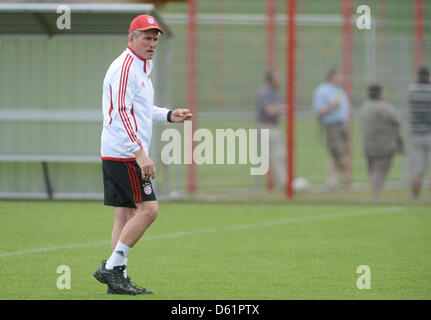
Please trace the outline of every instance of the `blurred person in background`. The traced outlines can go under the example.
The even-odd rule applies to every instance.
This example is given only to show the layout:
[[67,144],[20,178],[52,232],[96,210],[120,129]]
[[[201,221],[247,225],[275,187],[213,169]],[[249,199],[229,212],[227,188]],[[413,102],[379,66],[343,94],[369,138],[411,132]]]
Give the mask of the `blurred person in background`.
[[384,101],[383,90],[379,84],[373,84],[368,87],[368,98],[361,107],[361,123],[363,147],[364,153],[366,157],[370,182],[374,197],[379,198],[381,190],[382,189],[394,155],[398,152],[402,152],[402,144],[400,134],[401,119],[394,106]]
[[334,67],[327,72],[324,82],[315,89],[313,101],[313,111],[317,114],[319,122],[325,133],[326,139],[326,145],[331,158],[329,165],[328,172],[327,186],[331,191],[337,187],[337,170],[343,177],[343,187],[348,188],[350,184],[350,176],[348,168],[347,147],[349,131],[349,126],[350,104],[347,96],[342,87],[342,74],[338,68]]
[[411,186],[413,199],[418,199],[420,194],[423,179],[431,161],[431,85],[429,82],[429,67],[423,66],[417,70],[417,83],[409,85],[409,102],[410,124],[410,134],[412,175]]
[[278,125],[280,117],[283,113],[284,107],[284,102],[279,90],[281,80],[281,76],[279,72],[275,70],[269,70],[265,76],[265,83],[258,89],[257,96],[257,121],[260,128],[265,128],[269,129],[269,141],[270,163],[271,168],[277,182],[284,188],[286,183],[286,173],[285,169],[286,165],[285,161],[283,135]]

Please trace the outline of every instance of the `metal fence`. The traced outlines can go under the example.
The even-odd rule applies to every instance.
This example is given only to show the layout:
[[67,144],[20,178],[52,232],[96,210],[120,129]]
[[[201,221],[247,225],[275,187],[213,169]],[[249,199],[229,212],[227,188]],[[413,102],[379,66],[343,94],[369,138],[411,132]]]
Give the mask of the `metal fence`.
[[[256,128],[256,91],[263,82],[266,68],[267,43],[265,5],[253,3],[252,10],[243,3],[224,2],[224,12],[220,13],[220,8],[204,6],[197,16],[197,32],[196,85],[199,127],[214,130],[218,128]],[[355,26],[357,16],[353,12],[351,22],[352,64],[351,81],[352,85],[351,100],[354,114],[352,128],[352,171],[354,188],[368,188],[368,178],[366,160],[364,156],[359,119],[360,106],[367,98],[366,88],[370,83],[378,82],[384,87],[386,100],[396,107],[403,119],[402,136],[408,142],[408,110],[407,106],[408,84],[414,81],[414,3],[372,2],[371,9],[373,14],[371,30],[359,30]],[[296,169],[295,176],[307,178],[316,191],[324,186],[327,173],[328,157],[321,131],[311,107],[314,90],[322,81],[327,70],[333,66],[342,67],[343,53],[343,20],[341,3],[305,1],[298,1],[297,31],[295,148]],[[249,166],[243,165],[220,166],[214,165],[201,165],[196,168],[197,191],[225,192],[247,188],[264,189],[266,182],[266,177],[254,177],[249,175]],[[187,73],[185,62],[188,54],[187,41],[187,14],[168,13],[164,16],[175,32],[174,47],[175,51],[174,84],[173,100],[175,105],[187,104],[187,82],[182,80],[182,76]],[[284,75],[286,50],[285,43],[286,19],[284,6],[277,2],[275,56],[275,65]],[[409,178],[409,149],[410,143],[406,143],[406,154],[396,156],[388,176],[388,184],[395,188],[406,188]],[[425,36],[424,41],[425,63],[429,64],[430,38]],[[229,13],[233,12],[250,11],[254,13]],[[280,127],[286,126],[283,120]],[[182,188],[186,189],[186,180]]]
[[[101,39],[65,38],[42,39],[36,38],[2,38],[0,44],[0,182],[0,196],[46,197],[47,185],[43,173],[46,169],[42,163],[10,158],[10,154],[29,153],[57,157],[57,162],[48,165],[54,197],[100,198],[102,190],[100,166],[97,159],[101,126],[101,83],[109,63],[125,48],[125,38]],[[265,1],[198,1],[195,83],[197,111],[196,118],[199,129],[256,128],[256,91],[263,82],[267,64],[267,21]],[[397,108],[403,119],[402,137],[408,142],[407,95],[408,84],[414,81],[415,34],[414,29],[414,1],[370,1],[372,13],[372,30],[359,30],[355,28],[355,9],[361,1],[352,1],[352,12],[350,41],[352,46],[351,101],[354,108],[352,146],[353,188],[368,187],[366,161],[363,155],[358,116],[362,102],[366,99],[366,87],[372,82],[379,82],[385,89],[385,99]],[[343,66],[343,19],[341,1],[297,1],[297,29],[296,58],[295,176],[308,178],[312,190],[320,190],[325,184],[328,162],[328,156],[317,120],[311,109],[313,92],[331,66]],[[170,26],[174,35],[170,40],[162,41],[157,53],[158,64],[153,74],[159,105],[179,107],[188,105],[187,60],[190,54],[188,46],[188,18],[185,4],[166,5],[163,17]],[[249,175],[250,165],[198,165],[196,169],[197,191],[219,193],[260,191],[265,188],[267,177]],[[160,151],[163,146],[159,136],[165,126],[157,126],[153,138],[152,154],[159,167],[158,189],[167,196],[186,194],[188,181],[186,165],[164,166],[160,160]],[[274,49],[274,66],[284,74],[286,67],[286,28],[285,1],[276,1]],[[397,188],[404,188],[409,178],[409,143],[406,143],[407,153],[396,157],[388,176],[389,184]],[[430,65],[430,38],[426,36],[429,25],[425,20],[424,63]],[[70,155],[86,157],[87,163],[74,163],[66,158]],[[425,14],[431,10],[427,2],[424,7]]]

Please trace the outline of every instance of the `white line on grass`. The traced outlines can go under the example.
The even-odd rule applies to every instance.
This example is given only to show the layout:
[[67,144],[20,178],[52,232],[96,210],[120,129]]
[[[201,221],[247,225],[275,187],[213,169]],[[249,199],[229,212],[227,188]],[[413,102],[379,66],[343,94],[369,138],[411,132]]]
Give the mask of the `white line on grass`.
[[[147,241],[174,238],[185,236],[209,233],[217,232],[230,231],[263,227],[267,227],[285,224],[301,222],[315,221],[360,216],[392,213],[401,211],[405,208],[399,207],[389,207],[391,208],[371,209],[347,213],[340,212],[316,215],[300,217],[295,217],[275,220],[258,223],[237,225],[215,228],[200,229],[189,231],[177,232],[158,235],[153,236],[143,237],[143,241]],[[65,245],[31,249],[19,251],[14,251],[1,253],[0,257],[5,257],[9,256],[22,255],[51,251],[100,246],[110,244],[109,240],[90,243]]]

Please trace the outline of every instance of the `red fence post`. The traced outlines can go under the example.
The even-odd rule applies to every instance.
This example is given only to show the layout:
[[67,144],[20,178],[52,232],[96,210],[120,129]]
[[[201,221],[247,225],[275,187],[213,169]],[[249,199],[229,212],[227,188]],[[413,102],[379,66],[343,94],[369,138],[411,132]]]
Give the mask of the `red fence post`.
[[[275,66],[275,56],[276,52],[275,48],[276,38],[276,25],[275,21],[276,9],[276,4],[275,0],[266,0],[266,50],[267,48],[266,55],[266,71],[272,70]],[[273,173],[270,166],[267,176],[266,187],[269,190],[273,190],[274,186],[275,186]]]
[[[188,27],[188,48],[187,71],[188,92],[187,93],[188,106],[191,111],[193,115],[192,128],[192,132],[193,134],[197,124],[196,92],[195,88],[196,78],[196,28],[197,30],[196,21],[196,13],[197,9],[196,0],[188,0],[188,18],[189,22]],[[188,192],[191,194],[195,192],[196,188],[196,171],[195,164],[193,160],[193,156],[194,144],[193,140],[189,142],[192,144],[191,152],[193,153],[191,155],[192,163],[188,165]]]
[[[353,37],[351,20],[352,14],[352,0],[342,0],[342,14],[343,18],[342,39],[342,47],[343,53],[342,64],[342,68],[344,87],[345,91],[351,105],[352,102],[352,45]],[[353,176],[352,155],[353,148],[352,147],[353,118],[353,110],[351,110],[350,115],[350,128],[348,136],[347,153],[347,166],[346,170],[351,180]]]
[[424,38],[423,40],[424,34],[423,26],[424,18],[424,5],[423,0],[416,0],[415,3],[415,43],[414,64],[415,68],[414,72],[416,73],[417,69],[423,64],[424,56]]
[[294,128],[295,122],[295,86],[296,76],[295,72],[296,34],[296,23],[295,19],[296,13],[296,0],[286,0],[287,16],[286,45],[286,76],[287,74],[286,83],[286,124],[287,122],[286,133],[287,168],[286,172],[287,176],[286,179],[287,183],[285,189],[286,198],[287,197],[291,199],[294,197],[293,183],[294,173],[295,145],[294,147],[295,138],[294,134],[295,132]]
[[266,0],[266,45],[267,49],[266,60],[266,66],[267,70],[272,70],[275,65],[275,56],[276,52],[275,48],[276,36],[276,20],[275,22],[276,14],[276,4],[275,0]]

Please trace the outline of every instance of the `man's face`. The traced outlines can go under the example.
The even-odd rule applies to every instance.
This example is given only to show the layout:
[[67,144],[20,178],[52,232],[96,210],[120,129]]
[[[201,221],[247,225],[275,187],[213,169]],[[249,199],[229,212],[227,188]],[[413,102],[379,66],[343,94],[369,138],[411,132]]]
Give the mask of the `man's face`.
[[152,59],[155,53],[156,48],[158,43],[159,33],[157,30],[144,30],[146,31],[141,31],[138,37],[133,36],[133,34],[129,34],[129,44],[134,51],[144,59]]
[[335,84],[336,85],[341,85],[342,83],[342,73],[339,71],[335,71],[331,77],[331,82]]
[[279,72],[278,71],[274,71],[272,74],[271,83],[272,86],[276,88],[278,88],[280,86],[281,80],[281,76]]

